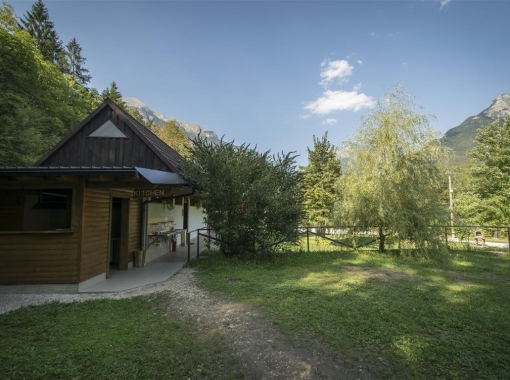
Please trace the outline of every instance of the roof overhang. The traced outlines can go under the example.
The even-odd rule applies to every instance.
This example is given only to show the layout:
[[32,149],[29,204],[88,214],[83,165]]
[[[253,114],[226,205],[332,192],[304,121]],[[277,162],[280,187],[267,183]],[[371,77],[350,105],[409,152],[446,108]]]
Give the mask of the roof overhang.
[[137,167],[44,167],[0,167],[0,177],[17,179],[15,178],[39,177],[56,178],[66,176],[74,176],[83,177],[89,182],[94,182],[111,181],[112,178],[118,178],[124,181],[148,183],[152,185],[173,186],[192,186],[188,182],[183,179],[179,174],[171,172],[157,170]]
[[182,178],[179,174],[175,173],[156,170],[150,169],[145,168],[135,167],[135,170],[144,178],[148,181],[153,184],[162,185],[189,185],[189,183]]

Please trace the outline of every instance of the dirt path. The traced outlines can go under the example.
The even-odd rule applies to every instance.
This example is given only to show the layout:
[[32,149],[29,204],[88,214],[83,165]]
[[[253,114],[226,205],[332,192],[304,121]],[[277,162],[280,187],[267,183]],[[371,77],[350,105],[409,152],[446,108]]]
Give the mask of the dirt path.
[[315,347],[300,347],[290,344],[282,333],[266,322],[257,311],[246,305],[230,301],[208,293],[197,287],[192,269],[183,269],[173,277],[175,286],[168,288],[176,297],[172,308],[176,307],[184,316],[193,318],[197,323],[197,328],[206,333],[210,331],[219,331],[231,349],[232,353],[238,360],[247,379],[376,379],[367,366],[361,363],[355,366],[344,362],[339,357],[334,357],[323,351],[317,343]]

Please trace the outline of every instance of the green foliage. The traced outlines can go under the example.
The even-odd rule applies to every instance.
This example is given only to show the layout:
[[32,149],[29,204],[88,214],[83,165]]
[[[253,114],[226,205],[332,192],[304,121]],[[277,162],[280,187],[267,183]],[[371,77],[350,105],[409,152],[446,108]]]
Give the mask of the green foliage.
[[48,11],[42,0],[38,0],[33,5],[30,11],[28,11],[20,22],[19,27],[27,31],[34,39],[36,44],[44,59],[52,63],[56,63],[57,64],[62,61],[64,49],[63,50],[62,42],[54,28],[54,24],[50,21]]
[[508,309],[510,305],[510,256],[471,252],[457,252],[455,259],[447,256],[442,261],[418,259],[371,252],[314,252],[316,253],[278,254],[271,260],[227,260],[219,254],[208,253],[208,260],[196,260],[191,263],[196,268],[200,286],[212,291],[222,292],[240,301],[255,306],[264,313],[265,318],[301,347],[316,349],[326,357],[341,354],[342,360],[356,367],[366,365],[377,378],[390,379],[510,379],[510,342],[506,333],[509,322]]
[[118,105],[124,108],[126,108],[126,104],[125,103],[122,99],[122,95],[115,81],[113,81],[110,85],[109,87],[105,88],[101,94],[102,101],[108,98],[114,102]]
[[210,143],[205,139],[200,137],[193,142],[190,154],[182,163],[184,175],[199,188],[206,214],[205,223],[212,227],[221,238],[221,249],[225,255],[231,256],[241,254],[247,251],[266,252],[286,241],[290,242],[298,240],[297,228],[302,216],[301,191],[299,185],[299,175],[296,169],[295,157],[290,154],[270,156],[268,152],[260,153],[246,145],[236,146],[233,142],[214,144]]
[[175,120],[171,120],[162,125],[153,125],[150,129],[161,139],[168,145],[172,148],[182,156],[188,156],[192,143],[181,128],[177,124]]
[[100,96],[101,102],[108,98],[114,102],[131,116],[137,121],[141,124],[150,129],[152,129],[153,124],[153,120],[145,120],[140,112],[135,107],[130,107],[123,101],[121,92],[114,80],[110,85],[110,86],[103,90]]
[[473,160],[471,171],[472,185],[470,193],[475,210],[470,214],[483,224],[510,225],[510,211],[507,206],[510,195],[510,116],[504,122],[496,121],[479,131],[475,141],[475,148],[469,153]]
[[4,380],[29,379],[173,379],[235,379],[240,375],[239,367],[234,361],[225,342],[217,331],[198,329],[195,320],[180,314],[173,302],[164,295],[118,300],[104,300],[65,304],[54,304],[20,309],[0,316],[0,342],[0,377]]
[[4,1],[0,9],[0,27],[10,33],[13,33],[17,28],[17,20],[15,14],[14,8],[8,3]]
[[321,226],[327,225],[331,219],[331,212],[335,204],[339,199],[339,181],[341,174],[342,167],[337,155],[336,147],[329,142],[327,136],[327,131],[321,140],[313,135],[314,149],[307,148],[308,154],[308,165],[303,170],[302,182],[304,197],[304,207],[308,225]]
[[86,90],[70,76],[62,74],[56,65],[44,59],[31,36],[26,32],[13,26],[15,21],[11,8],[4,3],[0,10],[2,21],[0,31],[0,165],[29,165],[60,140],[68,131],[89,114],[95,105],[92,91]]
[[74,37],[66,46],[65,57],[66,65],[66,73],[74,77],[80,85],[85,86],[90,82],[91,76],[88,74],[89,70],[84,67],[85,59],[81,54],[82,49]]
[[441,165],[447,158],[444,149],[439,144],[438,133],[429,128],[427,115],[417,114],[414,100],[399,87],[387,94],[372,111],[362,118],[362,123],[357,133],[348,144],[349,164],[342,183],[343,200],[339,205],[339,219],[342,224],[365,226],[379,226],[380,250],[384,250],[384,236],[391,231],[400,241],[408,240],[423,248],[432,237],[430,226],[438,222],[446,223],[447,214],[445,206],[441,200],[441,192],[444,185],[445,171]]

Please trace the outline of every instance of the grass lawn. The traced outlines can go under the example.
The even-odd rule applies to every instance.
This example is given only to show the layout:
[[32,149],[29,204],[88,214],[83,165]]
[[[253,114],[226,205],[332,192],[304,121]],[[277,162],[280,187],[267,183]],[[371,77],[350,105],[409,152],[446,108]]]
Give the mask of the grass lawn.
[[0,379],[147,379],[229,379],[238,378],[240,374],[221,337],[214,333],[202,334],[194,327],[194,322],[180,317],[168,306],[170,302],[165,294],[121,300],[105,300],[68,304],[54,304],[20,309],[0,316]]
[[405,258],[373,252],[335,252],[282,254],[269,261],[265,259],[225,259],[219,253],[210,252],[207,259],[195,260],[192,265],[197,268],[200,286],[232,296],[242,301],[256,306],[292,340],[299,340],[301,344],[317,341],[329,351],[355,363],[360,359],[371,364],[377,374],[385,378],[410,379],[510,379],[510,257],[507,253],[499,254],[484,252],[458,251],[440,260]]

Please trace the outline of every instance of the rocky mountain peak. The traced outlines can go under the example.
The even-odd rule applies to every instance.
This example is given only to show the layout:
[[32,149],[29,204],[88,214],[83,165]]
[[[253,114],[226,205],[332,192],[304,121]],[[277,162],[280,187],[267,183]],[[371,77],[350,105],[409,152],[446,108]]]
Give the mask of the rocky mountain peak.
[[178,120],[175,118],[166,116],[158,112],[152,110],[144,103],[138,99],[133,97],[123,97],[122,100],[130,107],[136,108],[146,120],[152,118],[156,124],[164,124],[169,121],[174,120],[190,139],[195,139],[200,133],[208,140],[215,143],[220,141],[216,133],[212,131],[205,131],[200,124]]
[[502,94],[492,101],[490,106],[485,110],[481,113],[485,116],[494,119],[504,119],[508,115],[510,115],[510,94]]

